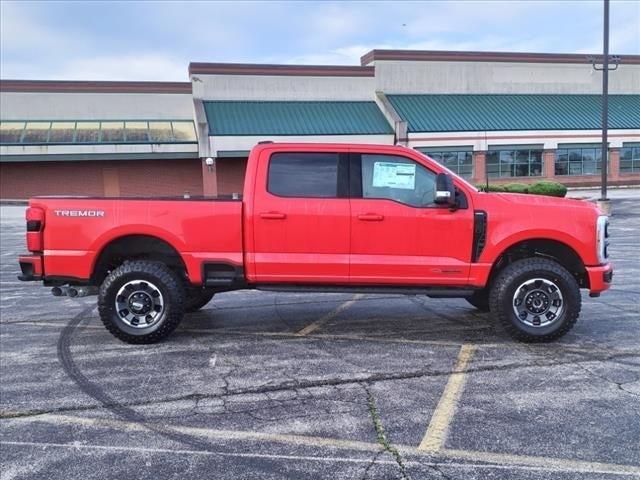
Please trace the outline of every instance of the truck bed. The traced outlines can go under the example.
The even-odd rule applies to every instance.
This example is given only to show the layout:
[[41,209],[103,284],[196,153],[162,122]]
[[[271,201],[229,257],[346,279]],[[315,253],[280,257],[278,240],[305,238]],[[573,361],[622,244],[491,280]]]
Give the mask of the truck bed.
[[174,248],[182,257],[190,279],[194,284],[202,281],[202,262],[207,261],[227,262],[242,266],[242,200],[229,197],[193,197],[135,198],[47,197],[36,197],[30,201],[30,206],[44,210],[44,273],[55,272],[56,277],[67,277],[75,279],[89,279],[93,266],[103,248],[113,240],[130,235],[147,235],[163,240]]

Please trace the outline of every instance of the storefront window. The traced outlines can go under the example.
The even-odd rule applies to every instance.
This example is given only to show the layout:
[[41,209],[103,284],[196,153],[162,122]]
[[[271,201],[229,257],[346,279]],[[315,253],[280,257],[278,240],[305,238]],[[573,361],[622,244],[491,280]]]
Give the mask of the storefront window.
[[568,175],[592,175],[599,174],[601,170],[601,149],[595,145],[559,145],[556,155],[555,168],[555,175],[559,176]]
[[489,147],[486,156],[486,172],[488,177],[493,178],[518,177],[542,176],[542,146],[525,147],[523,146],[515,146],[513,147]]
[[196,135],[193,122],[180,122],[174,121],[173,123],[172,121],[174,138],[176,142],[196,142]]
[[20,143],[21,139],[25,126],[25,122],[0,122],[0,144],[11,144]]
[[74,141],[75,127],[76,126],[75,122],[52,122],[50,131],[49,136],[49,143],[71,143]]
[[134,121],[136,122],[126,121],[125,124],[125,134],[126,142],[137,143],[149,143],[148,122],[144,122]]
[[620,173],[640,173],[640,143],[635,144],[623,144],[623,147],[620,152]]
[[173,141],[173,133],[172,129],[171,122],[165,121],[159,121],[155,122],[149,122],[149,139],[151,143],[164,143]]
[[75,143],[99,143],[100,124],[97,122],[77,122],[76,128],[76,132]]
[[443,165],[455,173],[464,178],[471,178],[473,175],[473,156],[471,147],[467,149],[465,148],[455,149],[455,147],[450,147],[441,149],[433,148],[416,148],[420,151],[439,163]]
[[126,121],[113,120],[105,121],[88,121],[62,120],[60,121],[35,121],[31,122],[17,121],[6,121],[0,122],[0,144],[7,145],[17,145],[24,144],[35,145],[58,144],[100,144],[135,143],[139,144],[158,143],[196,143],[197,139],[193,121],[148,121],[144,120]]
[[124,122],[101,122],[101,139],[100,143],[118,143],[124,141]]
[[51,124],[50,122],[27,122],[26,125],[25,131],[22,138],[22,144],[35,144],[46,143],[48,140],[49,131]]

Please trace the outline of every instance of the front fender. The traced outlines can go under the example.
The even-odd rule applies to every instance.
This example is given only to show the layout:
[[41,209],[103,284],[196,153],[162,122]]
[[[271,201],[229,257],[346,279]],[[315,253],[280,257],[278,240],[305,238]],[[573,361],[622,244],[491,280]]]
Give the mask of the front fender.
[[595,251],[591,252],[590,250],[581,239],[569,233],[552,229],[537,229],[533,230],[525,230],[513,233],[509,235],[496,238],[490,237],[485,248],[480,257],[479,261],[482,263],[489,263],[493,264],[502,254],[515,245],[524,241],[535,240],[549,240],[561,243],[573,250],[580,258],[585,265],[593,264]]

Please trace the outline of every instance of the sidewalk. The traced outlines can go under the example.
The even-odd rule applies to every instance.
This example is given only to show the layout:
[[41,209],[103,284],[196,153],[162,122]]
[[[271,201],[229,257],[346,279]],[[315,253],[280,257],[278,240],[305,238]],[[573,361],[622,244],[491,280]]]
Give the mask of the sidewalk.
[[[640,199],[640,187],[630,187],[628,188],[609,188],[607,192],[607,197],[610,199]],[[583,189],[569,189],[566,198],[578,198],[583,199],[596,200],[600,198],[600,194],[601,192],[599,187]]]

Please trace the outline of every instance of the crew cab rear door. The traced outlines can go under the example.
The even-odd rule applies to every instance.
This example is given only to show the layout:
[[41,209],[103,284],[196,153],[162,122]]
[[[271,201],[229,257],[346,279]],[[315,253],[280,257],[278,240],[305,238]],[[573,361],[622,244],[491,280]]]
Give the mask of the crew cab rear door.
[[253,235],[255,276],[257,283],[349,283],[350,205],[348,194],[348,153],[321,149],[315,151],[264,151],[258,165],[253,206]]
[[352,284],[381,284],[454,286],[466,284],[468,280],[472,243],[473,213],[471,208],[462,208],[454,211],[435,204],[436,172],[415,159],[395,154],[379,154],[374,151],[359,150],[351,153],[351,257],[350,278]]

